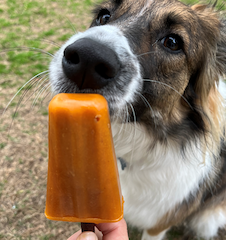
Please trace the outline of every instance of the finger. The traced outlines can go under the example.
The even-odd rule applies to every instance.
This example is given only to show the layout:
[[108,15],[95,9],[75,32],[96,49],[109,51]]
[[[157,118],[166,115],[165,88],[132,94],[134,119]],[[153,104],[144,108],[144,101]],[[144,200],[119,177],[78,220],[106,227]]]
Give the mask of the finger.
[[[91,233],[93,232],[83,232],[82,234],[81,230],[77,232],[67,239],[68,240],[79,240],[83,239],[86,240],[90,240],[91,238],[91,236],[92,238],[94,234]],[[96,227],[95,230],[95,234],[97,235],[96,239],[94,235],[94,238],[96,240],[101,240],[103,235]]]
[[78,232],[71,236],[68,240],[98,240],[98,239],[95,233],[93,232],[86,231],[86,232],[81,233],[81,231]]
[[102,240],[103,235],[101,231],[99,231],[99,230],[96,226],[95,229],[95,234],[97,235],[98,239],[98,240]]
[[81,230],[77,232],[67,239],[68,240],[77,240],[78,236],[81,234]]
[[92,232],[86,231],[88,232],[84,232],[79,235],[77,239],[78,240],[98,240],[98,239],[95,233],[93,232]]
[[121,221],[114,223],[102,223],[95,226],[103,233],[103,240],[126,240],[130,239],[128,237],[127,227],[126,223],[124,219],[121,220]]

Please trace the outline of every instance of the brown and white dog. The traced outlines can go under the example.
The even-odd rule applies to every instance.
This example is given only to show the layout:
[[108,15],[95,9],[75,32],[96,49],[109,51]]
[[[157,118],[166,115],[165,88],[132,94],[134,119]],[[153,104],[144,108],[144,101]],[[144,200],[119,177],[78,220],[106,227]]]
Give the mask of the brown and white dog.
[[94,11],[94,19],[89,29],[83,33],[75,34],[64,44],[56,54],[50,66],[50,79],[54,93],[66,92],[71,93],[98,93],[103,95],[108,101],[111,116],[115,147],[119,165],[120,177],[125,203],[125,218],[127,222],[144,230],[142,240],[162,239],[167,231],[173,226],[184,222],[199,236],[207,239],[217,235],[218,229],[226,226],[226,127],[226,86],[222,79],[226,71],[226,22],[220,12],[216,12],[211,6],[199,5],[187,6],[177,0],[110,0],[96,7]]

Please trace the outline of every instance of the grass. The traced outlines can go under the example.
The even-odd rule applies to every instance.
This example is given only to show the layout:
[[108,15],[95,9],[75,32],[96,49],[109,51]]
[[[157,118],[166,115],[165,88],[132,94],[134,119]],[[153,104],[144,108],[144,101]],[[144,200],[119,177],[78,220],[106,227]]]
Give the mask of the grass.
[[[77,230],[78,226],[73,223],[65,223],[50,221],[45,218],[44,214],[47,167],[48,159],[47,154],[48,118],[47,102],[43,101],[46,93],[44,92],[35,99],[31,95],[36,87],[44,87],[35,82],[32,90],[29,85],[25,86],[23,91],[10,104],[9,109],[0,120],[0,239],[65,239]],[[94,3],[101,2],[99,0],[2,0],[0,5],[0,110],[3,110],[6,105],[13,96],[21,87],[25,82],[41,72],[47,70],[51,58],[48,53],[54,54],[60,45],[62,45],[74,32],[85,30],[89,25],[91,18],[89,13]],[[140,239],[141,233],[136,229],[129,227],[130,240]],[[168,238],[174,240],[180,237],[181,233],[178,229],[174,229],[168,234]],[[16,112],[15,110],[19,101],[23,101],[20,107]],[[190,4],[198,1],[190,0],[185,1]],[[224,2],[220,0],[218,4]]]
[[[0,44],[2,52],[5,56],[1,56],[0,63],[0,72],[3,77],[13,72],[15,74],[19,76],[33,76],[46,69],[50,60],[42,54],[32,50],[33,48],[40,49],[48,49],[48,52],[54,53],[57,48],[52,41],[52,39],[57,40],[57,44],[61,45],[67,38],[73,34],[74,30],[83,30],[87,27],[86,22],[82,21],[82,25],[79,21],[71,23],[72,21],[65,17],[69,12],[70,15],[74,14],[77,19],[82,18],[83,16],[83,12],[89,11],[94,2],[90,0],[78,1],[48,1],[50,0],[34,1],[26,0],[22,2],[9,0],[4,2],[4,10],[2,7],[1,10],[0,27],[1,31]],[[67,12],[62,15],[61,9]],[[18,47],[17,51],[14,50]],[[62,35],[62,29],[64,32]]]

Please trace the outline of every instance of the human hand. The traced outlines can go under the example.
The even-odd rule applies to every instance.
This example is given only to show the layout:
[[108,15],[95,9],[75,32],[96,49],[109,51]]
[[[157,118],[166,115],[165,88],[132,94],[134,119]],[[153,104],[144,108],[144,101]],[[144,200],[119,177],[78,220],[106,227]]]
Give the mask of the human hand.
[[95,233],[91,232],[85,232],[81,233],[81,230],[76,233],[69,238],[67,239],[70,240],[126,240],[130,239],[128,237],[127,227],[126,223],[124,219],[121,220],[121,221],[114,223],[105,223],[97,224],[95,229]]

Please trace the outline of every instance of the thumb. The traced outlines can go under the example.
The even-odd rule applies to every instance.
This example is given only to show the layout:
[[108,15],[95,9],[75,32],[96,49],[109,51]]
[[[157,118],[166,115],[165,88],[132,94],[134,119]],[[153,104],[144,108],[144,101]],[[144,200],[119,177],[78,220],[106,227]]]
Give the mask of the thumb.
[[79,235],[77,239],[78,240],[98,240],[98,239],[95,233],[87,231],[88,232],[84,232]]
[[96,226],[103,234],[103,240],[129,240],[127,229],[127,227],[126,223],[124,219],[121,220],[121,221],[114,223],[103,223],[99,224]]

